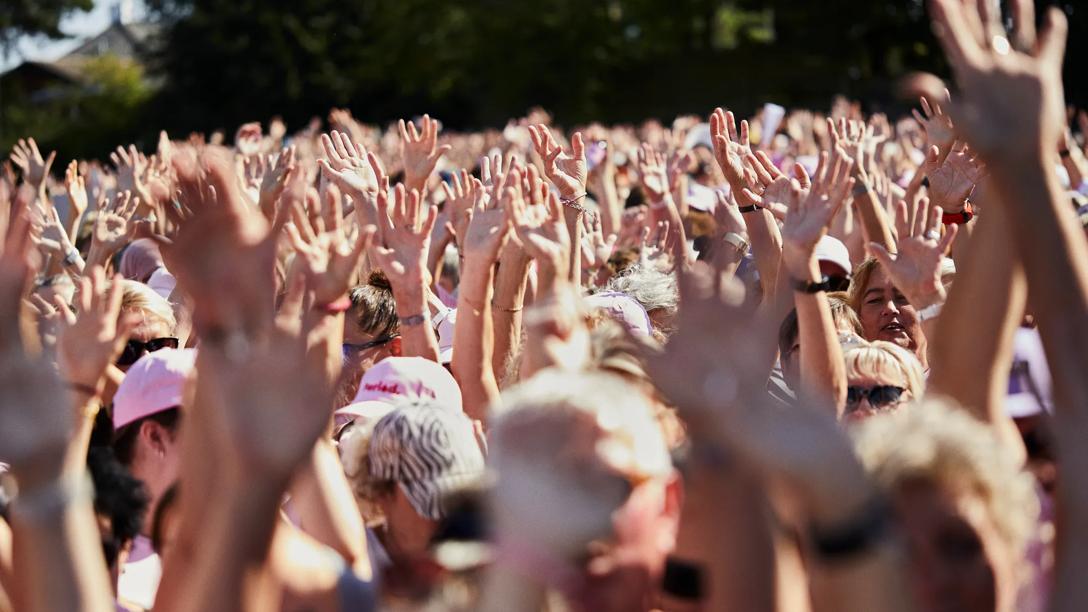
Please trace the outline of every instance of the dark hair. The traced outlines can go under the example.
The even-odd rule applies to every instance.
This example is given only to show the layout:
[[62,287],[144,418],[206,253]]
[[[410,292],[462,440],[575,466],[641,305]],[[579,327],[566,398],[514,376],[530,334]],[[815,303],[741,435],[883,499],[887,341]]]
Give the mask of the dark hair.
[[125,425],[114,433],[113,450],[118,460],[125,466],[131,466],[134,456],[135,444],[138,437],[140,428],[145,421],[154,421],[172,433],[176,432],[181,410],[177,407],[173,407],[137,420]]
[[153,513],[150,532],[153,550],[158,554],[162,555],[164,521],[167,514],[177,503],[178,499],[178,483],[174,482],[161,496]]
[[117,460],[112,450],[106,447],[91,447],[88,452],[87,463],[95,489],[94,506],[96,514],[109,519],[109,532],[102,534],[101,539],[107,565],[113,567],[121,550],[139,534],[149,498],[143,484],[129,473],[125,467]]
[[399,331],[399,325],[395,302],[391,285],[385,275],[380,270],[371,273],[365,284],[354,287],[349,292],[351,307],[348,314],[363,331],[378,337],[389,336],[395,334]]

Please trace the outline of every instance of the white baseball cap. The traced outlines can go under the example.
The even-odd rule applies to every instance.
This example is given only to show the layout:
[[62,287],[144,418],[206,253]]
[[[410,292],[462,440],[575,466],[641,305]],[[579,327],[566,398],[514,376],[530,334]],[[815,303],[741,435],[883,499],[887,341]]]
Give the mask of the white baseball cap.
[[846,275],[851,274],[853,269],[847,247],[839,240],[826,234],[819,241],[816,246],[814,253],[818,261],[827,261],[835,264],[842,268]]

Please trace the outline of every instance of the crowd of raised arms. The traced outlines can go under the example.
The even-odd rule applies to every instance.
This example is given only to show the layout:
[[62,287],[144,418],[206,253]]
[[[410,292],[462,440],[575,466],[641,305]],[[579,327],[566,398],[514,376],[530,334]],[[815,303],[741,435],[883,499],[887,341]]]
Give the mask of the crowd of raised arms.
[[933,0],[930,17],[956,81],[920,74],[904,84],[919,103],[910,117],[889,118],[840,99],[826,115],[768,105],[745,120],[725,110],[637,127],[589,125],[563,131],[540,109],[498,131],[455,133],[427,115],[382,129],[363,125],[342,109],[294,134],[280,121],[245,124],[233,136],[161,137],[153,153],[122,145],[104,162],[72,160],[60,181],[56,154],[20,139],[0,184],[0,611],[209,610],[921,611],[1088,611],[1088,161],[1088,115],[1066,108],[1061,77],[1067,24],[1056,8],[1036,20],[1031,0],[1014,0],[1009,32],[987,1]]

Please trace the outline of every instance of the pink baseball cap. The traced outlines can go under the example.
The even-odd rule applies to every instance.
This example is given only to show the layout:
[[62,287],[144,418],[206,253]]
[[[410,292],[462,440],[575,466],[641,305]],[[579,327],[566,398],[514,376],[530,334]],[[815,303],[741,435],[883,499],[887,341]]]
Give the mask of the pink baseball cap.
[[196,351],[192,349],[172,349],[168,348],[145,354],[129,368],[114,397],[113,422],[115,431],[135,421],[181,405],[186,383],[195,370]]
[[589,308],[605,310],[609,315],[635,335],[649,336],[652,332],[652,323],[644,307],[632,297],[624,293],[612,291],[599,293],[585,297],[585,302]]
[[439,363],[420,357],[388,357],[367,370],[360,381],[359,389],[352,403],[335,411],[336,426],[358,419],[376,420],[393,410],[396,402],[402,398],[425,398],[457,411],[462,411],[462,397],[458,384],[450,373]]

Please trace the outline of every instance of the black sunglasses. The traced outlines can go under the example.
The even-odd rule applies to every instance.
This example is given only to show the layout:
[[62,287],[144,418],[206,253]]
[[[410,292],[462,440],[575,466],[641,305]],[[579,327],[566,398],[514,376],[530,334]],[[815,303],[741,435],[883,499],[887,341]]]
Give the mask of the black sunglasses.
[[398,335],[389,335],[364,343],[358,344],[342,343],[342,354],[345,359],[352,355],[380,345],[385,344],[400,336]]
[[874,407],[880,407],[892,404],[897,403],[900,399],[905,390],[904,388],[890,385],[877,385],[879,386],[866,387],[852,386],[848,387],[846,401],[848,406],[855,406],[860,403],[863,399],[868,399],[869,404]]
[[136,340],[129,340],[117,361],[115,365],[122,366],[126,366],[131,365],[140,359],[144,354],[158,351],[165,348],[175,349],[179,348],[179,339],[175,337],[164,337],[160,338],[156,338],[143,342]]

